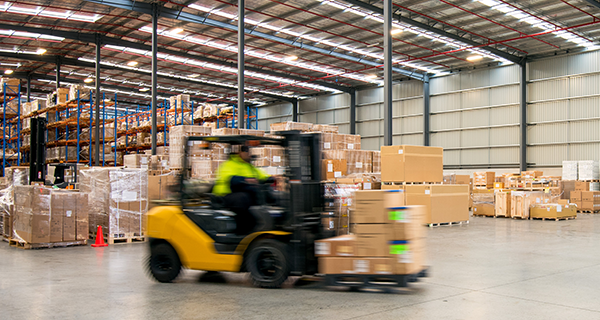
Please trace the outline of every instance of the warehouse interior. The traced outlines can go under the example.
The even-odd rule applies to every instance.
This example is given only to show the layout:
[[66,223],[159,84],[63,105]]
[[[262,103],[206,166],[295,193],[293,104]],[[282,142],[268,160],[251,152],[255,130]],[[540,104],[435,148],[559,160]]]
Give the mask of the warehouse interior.
[[[600,312],[597,301],[600,279],[597,262],[600,203],[600,2],[595,0],[215,0],[71,0],[59,2],[15,0],[0,2],[0,104],[3,138],[0,190],[0,288],[7,293],[0,301],[1,318],[280,318],[377,319],[405,317],[418,319],[597,318]],[[237,161],[252,168],[251,173],[238,172],[224,178],[226,167]],[[249,196],[247,206],[231,202],[233,194]],[[245,213],[255,223],[242,231]],[[243,177],[244,190],[233,184]]]

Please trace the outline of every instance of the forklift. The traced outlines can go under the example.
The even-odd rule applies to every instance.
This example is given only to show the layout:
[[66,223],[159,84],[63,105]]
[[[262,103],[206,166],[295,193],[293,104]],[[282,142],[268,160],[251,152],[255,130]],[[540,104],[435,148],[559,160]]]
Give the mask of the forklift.
[[[188,137],[185,146],[185,159],[179,182],[176,202],[168,206],[158,206],[149,211],[147,223],[150,254],[147,265],[151,275],[159,282],[172,282],[179,275],[182,268],[215,272],[249,272],[253,285],[262,288],[279,288],[289,276],[314,275],[318,270],[314,249],[314,241],[334,236],[333,231],[325,231],[320,221],[325,208],[324,187],[320,180],[321,166],[320,134],[302,134],[298,131],[276,133],[281,139],[242,135],[230,136]],[[249,209],[257,221],[257,226],[250,234],[242,235],[236,234],[235,214],[224,205],[221,198],[211,193],[213,186],[209,183],[197,183],[190,178],[187,162],[190,146],[199,144],[208,149],[213,143],[242,146],[276,145],[285,148],[286,165],[285,170],[286,189],[282,192],[276,192],[267,184],[258,185],[257,204]]]

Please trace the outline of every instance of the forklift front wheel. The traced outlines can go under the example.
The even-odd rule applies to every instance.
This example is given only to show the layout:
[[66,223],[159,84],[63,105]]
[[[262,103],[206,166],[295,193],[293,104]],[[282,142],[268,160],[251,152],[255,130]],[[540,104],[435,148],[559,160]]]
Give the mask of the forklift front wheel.
[[285,244],[279,241],[271,239],[259,240],[259,241],[251,246],[249,253],[246,260],[246,268],[249,272],[254,286],[264,288],[280,288],[288,277],[290,272],[290,264],[287,252],[287,248]]
[[149,261],[149,268],[152,275],[157,281],[164,283],[171,282],[177,278],[181,270],[182,266],[177,253],[173,247],[166,243],[161,243],[151,248],[151,253]]

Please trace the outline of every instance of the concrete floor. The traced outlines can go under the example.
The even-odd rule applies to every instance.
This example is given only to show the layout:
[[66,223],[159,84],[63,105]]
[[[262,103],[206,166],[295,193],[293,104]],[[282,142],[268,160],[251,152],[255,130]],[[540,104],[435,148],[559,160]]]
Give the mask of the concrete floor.
[[470,225],[429,228],[429,260],[431,276],[410,289],[394,294],[355,292],[327,290],[317,283],[302,286],[289,283],[281,290],[256,289],[250,286],[244,275],[224,274],[226,283],[200,281],[203,272],[185,271],[175,284],[158,284],[146,275],[143,263],[147,247],[143,244],[117,245],[102,249],[80,247],[38,250],[24,250],[10,247],[4,242],[0,243],[0,319],[294,319],[398,319],[402,317],[412,319],[600,319],[600,216],[581,215],[575,221],[526,221],[506,219],[472,218]]

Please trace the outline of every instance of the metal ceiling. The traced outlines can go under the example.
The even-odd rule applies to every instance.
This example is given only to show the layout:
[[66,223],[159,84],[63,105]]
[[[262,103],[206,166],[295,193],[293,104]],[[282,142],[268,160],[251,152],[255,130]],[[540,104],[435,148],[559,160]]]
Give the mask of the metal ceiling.
[[[394,78],[412,78],[417,79],[471,67],[517,62],[546,55],[571,51],[594,49],[600,36],[597,1],[585,0],[405,0],[394,2],[393,44]],[[383,65],[383,0],[246,0],[246,96],[249,103],[262,104],[279,99],[288,101],[292,98],[331,92],[350,91],[354,88],[382,84]],[[140,90],[151,85],[151,15],[147,13],[151,2],[122,0],[59,1],[18,0],[0,2],[0,69],[14,69],[20,75],[32,73],[32,90],[50,91],[54,85],[48,76],[55,74],[54,57],[62,58],[61,74],[68,82],[80,82],[94,76],[95,40],[102,37],[102,84],[106,89],[117,90],[120,96],[132,103],[148,104],[151,94]],[[195,100],[219,103],[235,103],[237,99],[237,1],[227,0],[160,1],[158,75],[159,99],[185,92],[191,94]],[[43,54],[35,53],[40,47],[48,50]],[[129,61],[137,61],[137,66],[127,66]]]

